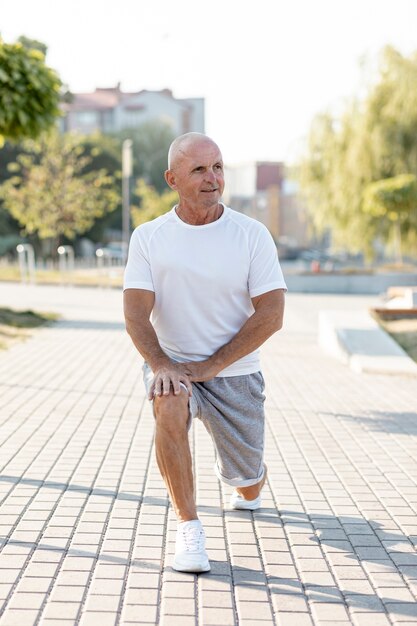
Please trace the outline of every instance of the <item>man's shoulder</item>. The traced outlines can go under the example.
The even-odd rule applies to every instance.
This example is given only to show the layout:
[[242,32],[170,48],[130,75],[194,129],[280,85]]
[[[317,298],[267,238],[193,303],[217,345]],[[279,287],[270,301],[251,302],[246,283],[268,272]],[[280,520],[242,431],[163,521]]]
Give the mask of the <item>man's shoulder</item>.
[[168,222],[172,219],[172,209],[166,213],[144,223],[139,225],[135,228],[135,232],[138,236],[149,237],[153,235],[159,228]]
[[238,225],[247,230],[256,232],[268,230],[264,224],[258,220],[245,214],[228,207],[228,215],[231,220]]

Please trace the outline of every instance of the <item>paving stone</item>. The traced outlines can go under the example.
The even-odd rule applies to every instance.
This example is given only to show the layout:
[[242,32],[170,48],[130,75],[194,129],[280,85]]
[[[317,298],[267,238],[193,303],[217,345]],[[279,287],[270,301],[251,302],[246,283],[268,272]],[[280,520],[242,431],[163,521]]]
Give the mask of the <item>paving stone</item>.
[[404,587],[404,580],[400,574],[396,572],[384,572],[380,573],[376,572],[374,573],[370,573],[370,578],[373,584],[376,589],[387,587]]
[[316,585],[312,586],[308,586],[306,590],[306,594],[310,602],[333,603],[339,603],[343,601],[342,595],[338,588],[334,586],[323,586]]
[[81,608],[81,604],[77,602],[60,601],[52,602],[52,601],[47,603],[43,614],[43,618],[46,619],[50,618],[57,619],[73,619],[75,620]]
[[363,612],[367,611],[372,612],[383,612],[384,607],[380,599],[374,594],[347,594],[346,597],[346,602],[349,608],[352,613],[357,612]]
[[165,615],[196,615],[196,603],[194,597],[190,598],[170,598],[164,597],[162,603],[161,611]]
[[390,626],[390,621],[385,613],[379,613],[373,612],[370,616],[369,612],[363,613],[358,612],[352,615],[352,623],[356,626],[370,626],[370,620],[372,625],[373,626]]
[[89,592],[84,609],[85,611],[104,612],[117,612],[119,608],[120,600],[120,595],[95,595]]
[[[233,601],[232,592],[207,591],[202,592],[201,600],[202,606],[209,608],[216,608],[214,607],[223,608],[233,608]],[[249,598],[253,601],[265,601],[265,598],[257,596]],[[246,597],[241,595],[242,594],[237,593],[237,599],[240,600],[246,599]]]
[[15,593],[8,604],[8,610],[13,609],[40,609],[46,599],[45,593],[25,592],[18,592],[20,593]]
[[4,612],[2,617],[0,623],[5,626],[32,626],[35,624],[38,617],[38,610],[14,609],[9,609]]
[[378,589],[378,594],[381,599],[384,603],[397,602],[414,602],[415,598],[414,597],[408,588],[404,585],[403,587],[386,587]]
[[313,617],[316,620],[320,623],[324,621],[331,621],[334,623],[341,621],[348,621],[349,617],[346,609],[343,604],[331,603],[323,603],[317,602],[313,603],[311,608]]
[[255,601],[257,602],[237,601],[237,609],[238,615],[240,620],[257,620],[272,621],[272,610],[269,602],[265,602]]
[[50,596],[50,600],[54,602],[82,602],[86,590],[84,585],[78,586],[61,585],[59,586],[55,586]]
[[[224,626],[235,626],[235,618],[233,609],[221,608],[223,609],[207,607],[202,607],[201,612],[201,618],[203,623],[208,626],[215,626],[221,624]],[[165,622],[168,624],[171,622]]]
[[393,603],[389,602],[385,602],[385,607],[389,614],[391,619],[395,621],[409,621],[413,619],[416,620],[417,618],[417,604],[414,600],[413,602],[397,602]]
[[299,613],[308,612],[308,607],[307,598],[304,594],[300,593],[293,593],[290,592],[286,593],[272,593],[272,601],[273,607],[275,612],[290,612]]
[[293,613],[279,612],[276,616],[278,626],[313,626],[313,621],[309,614],[305,613]]
[[97,626],[98,623],[101,626],[116,626],[119,620],[119,615],[120,614],[116,613],[97,611],[88,611],[83,614],[80,621],[80,626]]

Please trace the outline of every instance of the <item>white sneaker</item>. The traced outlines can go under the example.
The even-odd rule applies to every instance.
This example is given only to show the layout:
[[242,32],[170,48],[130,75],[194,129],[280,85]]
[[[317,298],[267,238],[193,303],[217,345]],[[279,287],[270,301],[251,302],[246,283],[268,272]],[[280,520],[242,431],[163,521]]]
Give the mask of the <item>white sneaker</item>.
[[173,569],[185,572],[206,572],[210,571],[210,566],[207,554],[205,550],[205,535],[203,527],[199,519],[186,522],[179,523],[176,538],[176,542],[175,555],[173,563]]
[[258,510],[261,506],[261,494],[256,498],[252,500],[247,500],[242,497],[237,491],[233,491],[230,501],[230,505],[232,509],[239,510]]

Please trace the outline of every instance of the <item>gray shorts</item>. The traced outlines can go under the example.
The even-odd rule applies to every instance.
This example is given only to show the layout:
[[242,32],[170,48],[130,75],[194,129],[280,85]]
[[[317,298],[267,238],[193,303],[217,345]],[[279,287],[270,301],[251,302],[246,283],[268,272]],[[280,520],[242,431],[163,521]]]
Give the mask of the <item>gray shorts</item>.
[[[189,400],[190,426],[191,419],[196,417],[201,420],[212,439],[215,449],[216,457],[215,470],[218,478],[228,485],[243,487],[254,485],[262,480],[264,473],[263,457],[264,447],[264,381],[261,371],[252,374],[227,377],[216,377],[208,381],[192,383],[193,394]],[[151,384],[154,375],[146,362],[143,367],[144,380],[147,392]]]

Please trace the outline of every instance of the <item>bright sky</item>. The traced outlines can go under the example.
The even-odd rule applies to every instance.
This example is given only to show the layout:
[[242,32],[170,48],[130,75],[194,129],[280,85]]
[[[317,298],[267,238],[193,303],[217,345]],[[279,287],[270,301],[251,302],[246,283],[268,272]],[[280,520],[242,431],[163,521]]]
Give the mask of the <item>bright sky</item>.
[[417,0],[253,0],[213,0],[209,2],[190,0],[74,0],[65,3],[56,0],[0,0],[0,34],[7,43],[23,35],[43,41],[49,48],[47,60],[73,92],[92,91],[97,87],[115,86],[120,80],[123,91],[170,88],[175,97],[204,97],[206,101],[206,131],[221,147],[225,161],[229,164],[250,159],[291,161],[298,152],[314,115],[323,110],[338,111],[349,97],[363,87],[370,72],[360,71],[360,59],[367,59],[370,67],[375,67],[378,53],[384,45],[391,44],[405,55],[417,51]]

